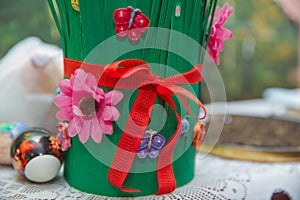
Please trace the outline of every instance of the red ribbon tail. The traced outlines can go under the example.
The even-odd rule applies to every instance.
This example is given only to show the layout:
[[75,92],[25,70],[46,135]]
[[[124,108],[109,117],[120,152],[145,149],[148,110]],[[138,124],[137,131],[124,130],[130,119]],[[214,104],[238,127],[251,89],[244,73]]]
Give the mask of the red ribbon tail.
[[108,179],[111,184],[117,187],[121,190],[125,192],[139,192],[139,190],[133,189],[123,188],[123,184],[130,170],[140,143],[143,137],[147,127],[150,117],[151,108],[155,101],[157,95],[154,86],[148,85],[140,90],[135,102],[133,106],[124,131],[120,139],[113,162],[108,175]]
[[172,162],[172,155],[178,139],[180,134],[181,124],[181,119],[179,114],[177,113],[176,108],[174,102],[171,97],[172,96],[161,96],[171,107],[175,113],[177,121],[178,121],[177,129],[174,135],[172,136],[167,144],[162,150],[159,156],[158,161],[158,168],[157,172],[158,182],[158,190],[157,195],[169,193],[173,192],[176,188],[176,181],[173,170]]
[[159,189],[156,195],[160,195],[169,193],[173,192],[176,188],[176,181],[173,172],[172,164],[169,165],[161,169],[157,170],[158,183]]

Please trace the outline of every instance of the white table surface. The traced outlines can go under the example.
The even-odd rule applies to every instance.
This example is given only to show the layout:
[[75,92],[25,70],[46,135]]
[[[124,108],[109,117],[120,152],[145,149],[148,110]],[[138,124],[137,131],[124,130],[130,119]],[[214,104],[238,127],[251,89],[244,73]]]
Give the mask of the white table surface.
[[[212,156],[205,156],[198,154],[196,158],[196,175],[193,181],[187,185],[178,189],[171,194],[160,196],[149,196],[134,199],[210,199],[223,200],[227,199],[246,200],[268,200],[274,191],[280,189],[285,191],[295,200],[300,199],[300,163],[259,163],[243,161],[228,160]],[[70,187],[65,181],[61,174],[55,179],[49,183],[39,184],[30,183],[25,178],[20,175],[9,166],[0,166],[0,199],[56,199],[61,200],[82,199],[99,200],[112,198],[97,196],[81,192]]]

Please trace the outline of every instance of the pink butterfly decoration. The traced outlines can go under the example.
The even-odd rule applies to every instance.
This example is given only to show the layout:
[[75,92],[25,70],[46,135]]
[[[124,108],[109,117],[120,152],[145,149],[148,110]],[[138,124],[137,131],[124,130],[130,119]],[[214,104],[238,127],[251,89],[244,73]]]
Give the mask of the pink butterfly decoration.
[[150,19],[143,14],[140,9],[136,9],[131,6],[130,6],[126,8],[120,8],[114,11],[114,22],[116,25],[115,30],[118,36],[123,37],[127,35],[130,40],[135,41],[139,40],[140,37],[142,32],[146,31],[150,23]]

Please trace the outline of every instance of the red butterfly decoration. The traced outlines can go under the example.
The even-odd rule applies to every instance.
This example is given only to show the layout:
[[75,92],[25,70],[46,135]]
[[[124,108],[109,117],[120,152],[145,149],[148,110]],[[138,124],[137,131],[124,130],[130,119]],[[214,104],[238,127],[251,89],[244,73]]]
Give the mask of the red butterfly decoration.
[[114,11],[114,22],[116,25],[115,30],[118,36],[124,37],[124,36],[128,35],[128,38],[133,41],[139,40],[140,37],[142,32],[146,31],[150,23],[150,19],[143,14],[142,13],[140,9],[134,9],[134,8],[130,6],[126,8],[120,8]]

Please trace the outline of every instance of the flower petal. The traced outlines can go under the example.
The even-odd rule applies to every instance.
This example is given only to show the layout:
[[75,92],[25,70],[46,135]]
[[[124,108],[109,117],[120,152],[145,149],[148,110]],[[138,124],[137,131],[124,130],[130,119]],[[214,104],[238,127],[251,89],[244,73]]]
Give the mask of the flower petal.
[[83,70],[81,69],[77,69],[74,74],[75,74],[73,89],[75,91],[82,91],[82,90],[87,92],[91,92],[93,90],[86,84],[86,80],[88,77],[87,73]]
[[111,106],[107,106],[103,109],[102,113],[102,117],[104,121],[115,121],[119,118],[120,114],[116,107]]
[[217,39],[216,42],[215,51],[216,49],[219,53],[220,52],[224,50],[224,44],[222,40],[221,39]]
[[115,90],[113,90],[109,92],[105,95],[105,104],[107,105],[111,105],[113,106],[117,104],[121,101],[123,97],[123,93],[119,91]]
[[68,147],[71,147],[71,143],[70,139],[67,139],[63,141],[61,145],[61,149],[62,151],[66,151],[70,148]]
[[113,133],[113,129],[112,122],[110,121],[104,121],[103,119],[99,119],[98,117],[98,120],[100,124],[101,128],[103,132],[103,133],[108,134],[112,135],[111,134]]
[[60,120],[72,120],[73,118],[72,107],[67,107],[60,109],[56,114],[56,118]]
[[92,135],[91,136],[94,141],[99,144],[101,142],[103,134],[101,131],[101,129],[100,129],[96,132],[92,132]]
[[104,99],[105,95],[105,94],[102,89],[97,87],[96,85],[94,91],[96,92],[92,92],[94,93],[92,94],[94,99],[98,102],[100,102],[101,99]]
[[70,84],[70,80],[64,79],[65,80],[61,80],[59,83],[59,87],[62,93],[63,93],[68,96],[71,96],[72,94],[72,89]]
[[232,33],[229,29],[223,28],[222,29],[222,34],[221,39],[224,40],[222,41],[227,40],[232,38]]
[[98,118],[94,118],[92,122],[91,132],[91,136],[93,140],[97,143],[100,143],[102,138],[102,134],[103,134],[99,123],[97,119]]
[[78,136],[81,143],[86,143],[90,135],[90,133],[88,132],[80,131],[82,132],[78,133]]
[[219,65],[219,54],[217,50],[214,50],[210,48],[208,48],[208,51],[210,59],[217,65]]
[[97,81],[94,75],[93,75],[89,73],[88,72],[86,78],[85,82],[88,87],[93,88],[96,86],[97,86]]
[[72,103],[71,98],[63,93],[58,95],[54,98],[54,103],[60,108],[71,107]]
[[112,110],[112,114],[113,116],[111,120],[113,121],[117,121],[119,119],[120,115],[120,114],[117,108],[115,107],[110,108],[112,109],[111,112]]
[[80,132],[78,133],[79,139],[82,143],[88,142],[87,141],[91,133],[91,120],[84,120],[83,122],[83,126],[81,128]]
[[112,119],[112,113],[110,108],[112,108],[110,106],[106,106],[106,108],[105,106],[101,114],[103,119],[103,120],[107,121]]
[[80,129],[80,126],[78,126],[75,120],[75,118],[72,120],[71,120],[67,128],[68,130],[68,134],[71,138],[72,137],[76,136]]
[[72,110],[75,115],[81,117],[85,116],[84,115],[78,106],[73,105]]

